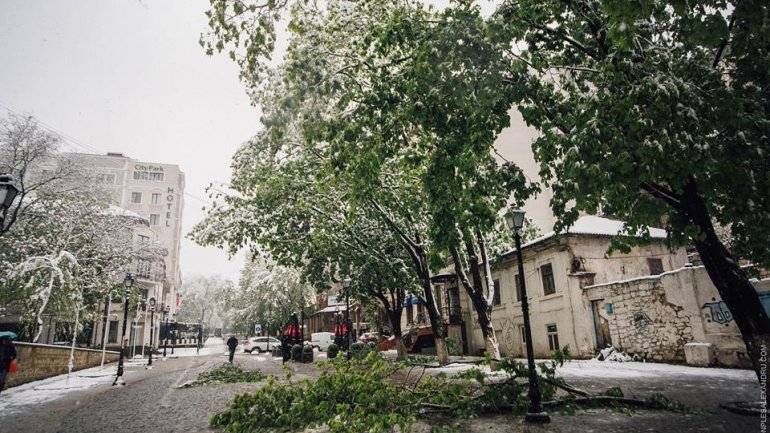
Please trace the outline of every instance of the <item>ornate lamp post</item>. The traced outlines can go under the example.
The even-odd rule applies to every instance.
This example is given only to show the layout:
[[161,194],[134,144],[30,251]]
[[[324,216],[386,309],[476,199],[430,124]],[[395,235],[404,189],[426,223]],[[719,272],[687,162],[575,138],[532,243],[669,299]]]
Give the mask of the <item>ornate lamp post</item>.
[[351,355],[350,351],[351,347],[350,322],[350,316],[349,307],[350,309],[349,300],[349,291],[351,283],[351,278],[347,278],[343,280],[343,287],[345,292],[346,302],[346,318],[345,322],[346,332],[346,340],[347,350],[346,359],[349,360],[351,359]]
[[163,359],[166,360],[167,352],[168,334],[169,330],[169,326],[170,306],[166,305],[164,309],[165,322],[164,333],[164,340]]
[[146,368],[149,369],[152,367],[153,357],[153,350],[154,344],[153,346],[154,334],[154,315],[156,303],[157,303],[156,298],[152,297],[148,300],[151,315],[150,322],[150,328],[151,332],[150,337],[150,345],[149,358],[148,363]]
[[0,175],[0,233],[5,228],[4,224],[5,215],[20,191],[15,185],[13,176],[4,174]]
[[176,318],[175,320],[176,313],[172,313],[171,325],[172,327],[172,342],[171,353],[173,356],[175,347],[177,335],[177,327]]
[[529,404],[525,418],[525,422],[542,423],[546,423],[550,422],[550,417],[547,412],[543,411],[541,400],[541,393],[538,382],[533,350],[529,313],[529,307],[525,283],[523,260],[519,230],[523,228],[525,212],[523,210],[511,208],[509,212],[505,215],[506,223],[513,232],[517,254],[518,271],[521,293],[521,306],[523,315],[529,376],[528,380],[529,384]]
[[128,273],[125,278],[124,282],[125,290],[124,297],[125,299],[123,309],[124,314],[122,328],[121,348],[116,377],[112,385],[114,386],[118,384],[119,378],[121,382],[120,385],[125,385],[125,381],[122,377],[124,372],[124,360],[126,347],[125,346],[125,338],[127,323],[128,307],[129,299],[134,281],[134,276],[130,273]]
[[197,339],[196,354],[196,355],[199,354],[200,349],[202,345],[203,331],[203,322],[201,317],[198,321]]

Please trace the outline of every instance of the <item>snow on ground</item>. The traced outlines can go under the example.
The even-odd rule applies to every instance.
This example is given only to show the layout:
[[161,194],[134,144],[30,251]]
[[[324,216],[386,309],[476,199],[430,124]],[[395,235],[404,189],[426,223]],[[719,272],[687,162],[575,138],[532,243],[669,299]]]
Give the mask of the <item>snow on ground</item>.
[[694,378],[698,377],[707,378],[718,378],[732,380],[756,380],[756,376],[753,370],[717,368],[706,368],[667,364],[638,362],[609,363],[591,359],[593,360],[574,360],[567,363],[562,367],[557,369],[557,374],[566,378],[574,377],[619,378],[648,378],[675,377],[680,378],[684,376]]
[[[105,386],[110,386],[117,372],[117,362],[108,366],[102,367],[95,367],[74,372],[70,376],[68,381],[66,374],[28,383],[5,390],[0,395],[0,412],[3,416],[28,410],[29,406],[55,400],[75,391],[79,391],[100,385]],[[221,338],[211,337],[204,344],[200,351],[200,356],[215,354],[223,350],[224,343]],[[130,368],[146,366],[147,358],[136,357],[124,361],[126,375],[131,373]],[[174,357],[181,357],[196,356],[196,348],[180,348],[175,350]],[[154,363],[163,357],[154,357]]]
[[[648,378],[655,378],[659,379],[667,377],[676,378],[686,378],[723,379],[735,381],[749,381],[756,380],[756,376],[753,370],[717,368],[705,368],[657,363],[633,362],[605,362],[592,359],[590,360],[573,360],[566,363],[555,371],[557,375],[566,379],[575,378],[597,379]],[[480,366],[464,363],[457,363],[438,368],[431,368],[431,372],[437,373],[441,372],[451,375],[477,367],[488,375],[493,376],[488,366]],[[536,360],[537,364],[545,360]],[[522,358],[520,362],[527,363]]]
[[116,366],[102,368],[96,367],[73,372],[68,379],[66,374],[28,383],[5,390],[0,395],[0,412],[5,416],[10,414],[28,411],[30,406],[58,399],[74,391],[79,391],[99,385],[108,385],[112,383],[116,374]]

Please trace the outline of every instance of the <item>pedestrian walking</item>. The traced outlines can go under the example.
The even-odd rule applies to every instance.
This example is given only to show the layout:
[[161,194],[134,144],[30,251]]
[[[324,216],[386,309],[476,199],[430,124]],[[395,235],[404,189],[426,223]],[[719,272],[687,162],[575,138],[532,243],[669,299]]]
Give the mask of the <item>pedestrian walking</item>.
[[4,389],[8,374],[11,367],[11,363],[16,359],[17,355],[15,348],[11,340],[8,336],[2,336],[0,339],[0,393]]
[[232,363],[233,361],[235,351],[238,344],[238,339],[233,335],[231,335],[231,336],[227,341],[226,343],[228,347],[229,351],[229,362]]

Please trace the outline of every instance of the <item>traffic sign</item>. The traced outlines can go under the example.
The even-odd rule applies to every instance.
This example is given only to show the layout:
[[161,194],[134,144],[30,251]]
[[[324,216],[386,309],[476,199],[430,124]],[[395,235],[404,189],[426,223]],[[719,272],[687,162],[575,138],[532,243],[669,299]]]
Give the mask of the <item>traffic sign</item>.
[[254,328],[255,334],[261,334],[262,330],[261,324],[255,324]]

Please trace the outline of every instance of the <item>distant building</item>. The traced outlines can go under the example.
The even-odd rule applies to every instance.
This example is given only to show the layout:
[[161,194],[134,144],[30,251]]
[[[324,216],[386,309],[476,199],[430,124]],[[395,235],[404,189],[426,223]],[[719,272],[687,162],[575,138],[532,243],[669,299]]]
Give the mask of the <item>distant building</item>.
[[[114,205],[138,216],[146,221],[146,229],[134,231],[135,242],[156,242],[162,247],[164,254],[163,263],[154,263],[138,260],[132,269],[125,270],[134,274],[136,281],[134,286],[143,298],[156,297],[156,307],[154,341],[150,343],[150,331],[145,324],[145,315],[149,321],[149,313],[143,308],[129,312],[128,336],[130,345],[162,345],[160,330],[163,319],[162,311],[168,306],[172,317],[180,303],[179,290],[181,286],[181,276],[179,257],[182,234],[182,217],[184,201],[185,176],[178,165],[140,161],[127,157],[120,153],[108,153],[104,155],[77,154],[85,168],[92,170],[96,180],[110,192]],[[108,311],[107,345],[119,345],[123,319],[122,300],[113,299]],[[102,325],[97,323],[92,344],[99,346],[102,340]]]

